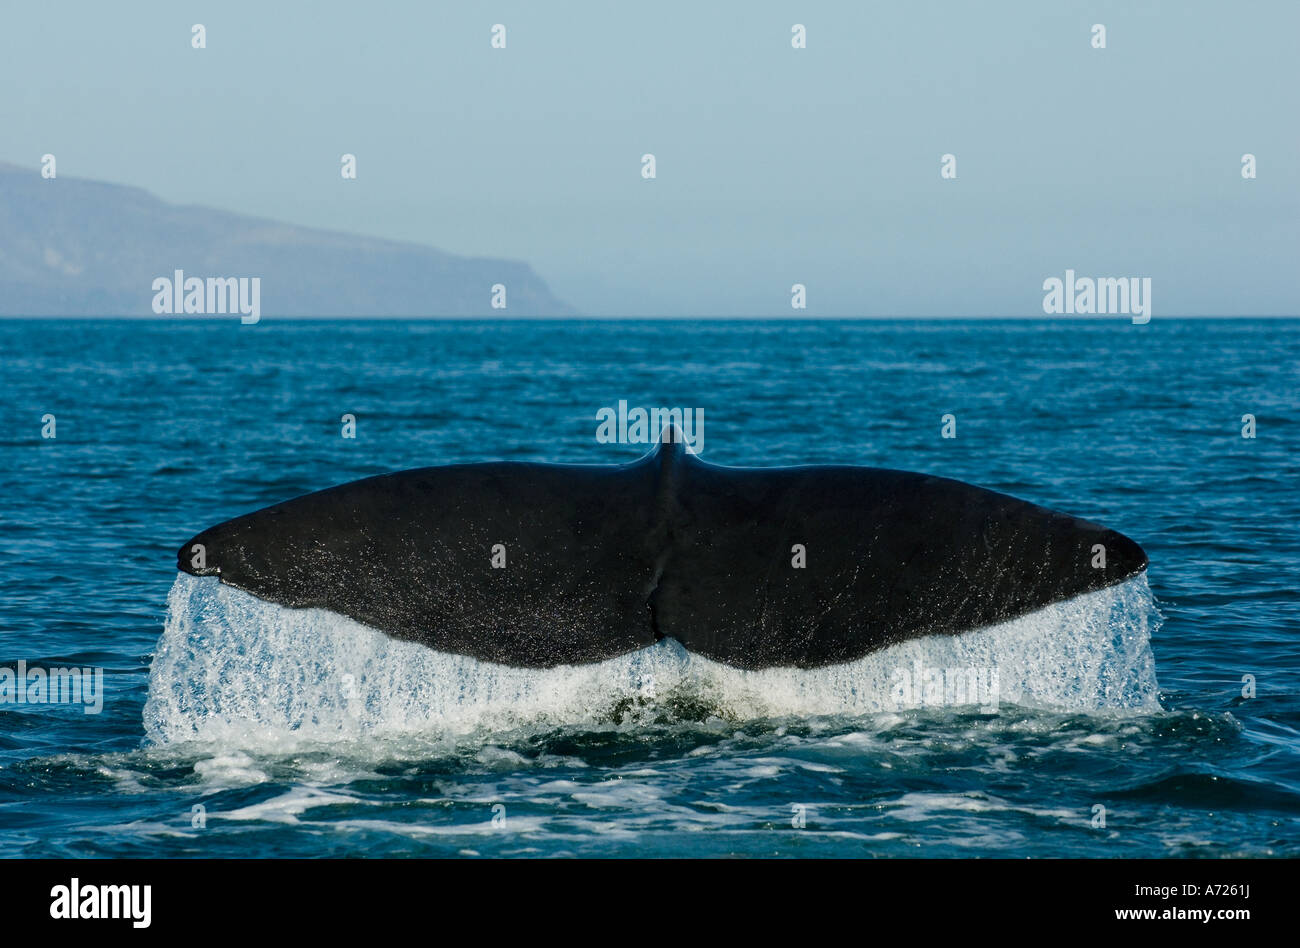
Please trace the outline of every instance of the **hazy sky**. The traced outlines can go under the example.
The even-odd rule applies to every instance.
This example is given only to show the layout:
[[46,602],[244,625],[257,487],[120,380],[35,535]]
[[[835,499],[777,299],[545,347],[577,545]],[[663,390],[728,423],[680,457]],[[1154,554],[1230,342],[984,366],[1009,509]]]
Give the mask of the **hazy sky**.
[[[565,299],[588,314],[790,314],[790,286],[808,285],[808,315],[1042,315],[1043,280],[1071,268],[1083,275],[1152,277],[1154,314],[1300,314],[1300,53],[1300,2],[1274,2],[717,3],[679,2],[307,3],[70,2],[5,4],[0,28],[0,159],[38,168],[42,153],[56,154],[59,174],[138,185],[176,203],[196,203],[302,224],[415,241],[453,252],[525,259]],[[358,180],[340,178],[340,155],[357,155]],[[957,180],[939,178],[943,153],[957,156]],[[807,25],[808,49],[790,48],[794,23]],[[640,158],[655,154],[658,179],[642,180]],[[507,26],[507,49],[489,46],[494,23]],[[1091,47],[1092,24],[1107,26],[1107,49]],[[1242,180],[1241,156],[1258,160],[1258,179]],[[207,49],[190,47],[194,23],[207,27]]]

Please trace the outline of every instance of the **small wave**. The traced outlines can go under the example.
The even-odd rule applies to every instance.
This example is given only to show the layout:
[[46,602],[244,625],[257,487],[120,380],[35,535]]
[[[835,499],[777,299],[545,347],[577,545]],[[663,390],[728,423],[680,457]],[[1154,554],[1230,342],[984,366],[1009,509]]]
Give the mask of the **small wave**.
[[[1161,710],[1149,635],[1160,618],[1144,575],[1008,622],[958,636],[933,636],[902,643],[845,664],[810,670],[779,668],[746,672],[696,656],[671,639],[601,663],[539,670],[501,666],[400,641],[325,609],[285,609],[215,580],[179,574],[169,596],[167,621],[152,665],[143,722],[149,743],[200,741],[240,747],[275,747],[307,741],[346,741],[387,734],[458,734],[520,727],[718,717],[735,720],[788,716],[861,715],[905,710],[909,701],[899,682],[931,672],[990,669],[995,688],[991,709],[987,687],[977,700],[986,712],[1004,703],[1054,710],[1149,712]],[[963,703],[961,691],[935,692],[922,703]]]
[[1176,799],[1180,807],[1210,810],[1241,810],[1253,813],[1271,812],[1289,814],[1300,812],[1300,793],[1291,787],[1248,777],[1197,770],[1183,770],[1154,779],[1146,780],[1129,788],[1110,791],[1111,798],[1160,803]]

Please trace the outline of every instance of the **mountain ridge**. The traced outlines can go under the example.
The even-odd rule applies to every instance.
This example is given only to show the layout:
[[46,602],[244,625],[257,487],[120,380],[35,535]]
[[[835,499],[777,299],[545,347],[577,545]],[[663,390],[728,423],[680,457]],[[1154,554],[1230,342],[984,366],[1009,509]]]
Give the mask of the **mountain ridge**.
[[[139,187],[72,177],[42,178],[38,169],[0,162],[0,316],[154,316],[152,281],[181,269],[190,277],[260,277],[264,316],[474,316],[493,317],[578,315],[575,310],[555,296],[528,264],[514,260],[458,255],[420,244],[297,225],[198,205],[170,203]],[[495,283],[506,286],[506,308],[493,310],[490,297]]]

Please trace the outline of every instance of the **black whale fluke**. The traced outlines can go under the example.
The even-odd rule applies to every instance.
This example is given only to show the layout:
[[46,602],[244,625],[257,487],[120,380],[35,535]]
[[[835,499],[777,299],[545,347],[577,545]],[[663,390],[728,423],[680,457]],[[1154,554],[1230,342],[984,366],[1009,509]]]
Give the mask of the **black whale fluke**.
[[732,468],[703,463],[670,428],[657,448],[637,462],[616,466],[498,462],[433,467],[373,477],[312,493],[220,524],[195,536],[178,551],[179,569],[197,575],[218,575],[222,582],[283,606],[325,608],[431,648],[513,666],[542,667],[600,661],[672,637],[695,654],[746,669],[843,663],[904,639],[978,629],[1135,576],[1148,562],[1137,543],[1102,526],[957,481],[901,471],[847,466]]

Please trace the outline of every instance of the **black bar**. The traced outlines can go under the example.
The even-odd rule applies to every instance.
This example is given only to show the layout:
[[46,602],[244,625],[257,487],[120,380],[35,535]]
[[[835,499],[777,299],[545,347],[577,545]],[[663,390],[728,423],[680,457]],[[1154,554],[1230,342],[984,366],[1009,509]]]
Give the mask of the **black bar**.
[[[402,925],[416,925],[409,934],[433,942],[453,937],[453,932],[494,937],[509,929],[588,941],[597,929],[612,938],[660,933],[675,939],[686,934],[696,918],[709,918],[735,930],[772,924],[843,928],[847,936],[872,941],[893,930],[897,937],[977,936],[1135,930],[1149,933],[1200,928],[1228,938],[1261,921],[1272,928],[1288,922],[1295,864],[1288,860],[1177,861],[1173,860],[769,860],[108,860],[0,861],[6,934],[14,934],[35,926],[96,931],[247,936],[269,932],[336,936],[349,930],[388,940],[406,940]],[[87,886],[149,885],[149,927],[136,929],[129,907],[142,916],[143,904],[126,903],[118,919],[51,918],[60,885],[69,888],[76,877],[84,906]],[[1245,911],[1246,917],[1188,917],[1205,910],[1215,913]],[[1132,910],[1155,910],[1152,918],[1118,917]]]

